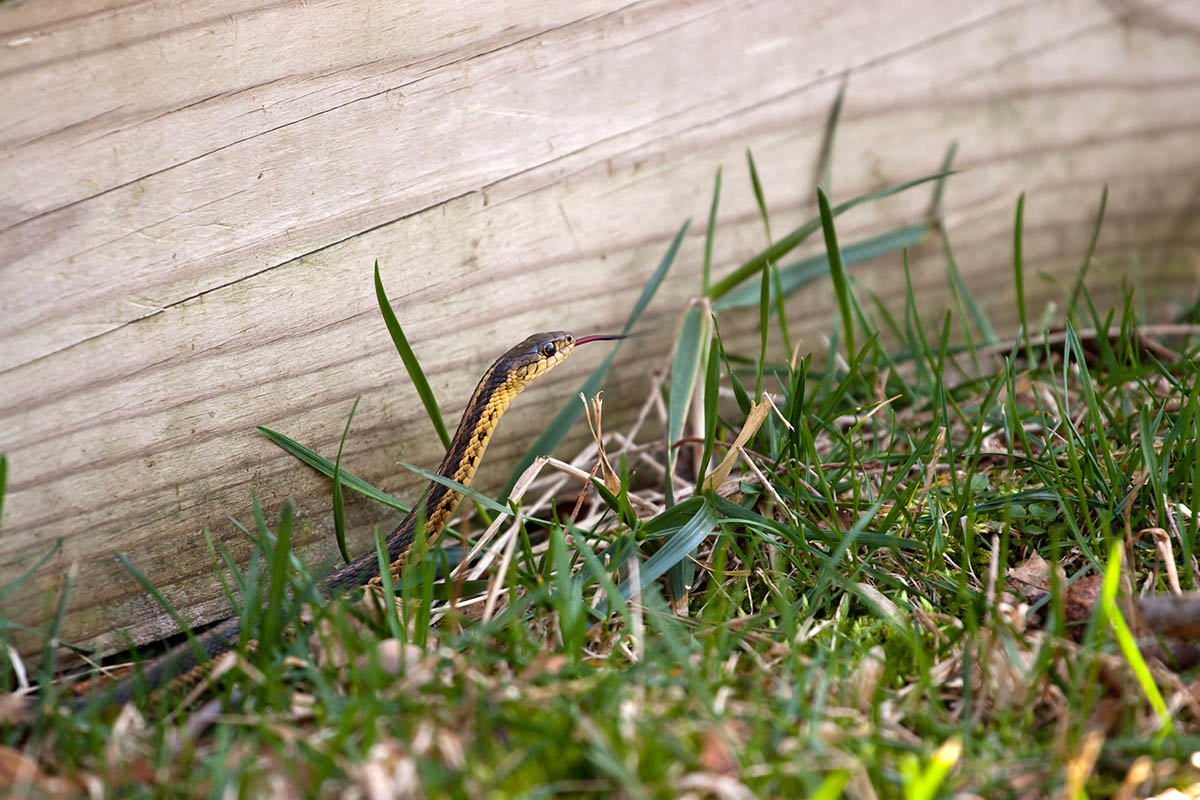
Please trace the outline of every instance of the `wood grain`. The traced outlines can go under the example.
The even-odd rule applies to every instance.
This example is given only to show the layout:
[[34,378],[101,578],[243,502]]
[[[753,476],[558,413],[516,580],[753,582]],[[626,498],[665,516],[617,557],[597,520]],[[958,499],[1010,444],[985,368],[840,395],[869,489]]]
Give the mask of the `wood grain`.
[[[435,463],[441,454],[377,313],[370,276],[374,261],[448,416],[456,415],[481,370],[510,343],[540,329],[603,330],[618,326],[683,219],[705,220],[714,170],[726,170],[715,257],[720,275],[765,244],[745,172],[744,149],[753,147],[778,234],[814,214],[812,179],[826,120],[841,79],[848,85],[832,166],[834,200],[935,171],[952,139],[960,149],[944,206],[959,265],[1000,326],[1012,325],[1011,230],[1016,194],[1026,190],[1026,262],[1035,273],[1067,280],[1083,255],[1102,185],[1109,185],[1109,209],[1092,274],[1097,297],[1114,302],[1132,264],[1147,308],[1164,318],[1194,300],[1200,249],[1200,2],[890,3],[691,2],[573,3],[116,2],[73,0],[0,4],[0,241],[0,446],[11,466],[0,539],[0,586],[12,581],[61,540],[53,560],[4,601],[3,616],[28,628],[14,638],[26,654],[37,648],[68,568],[77,567],[62,639],[107,651],[172,631],[168,618],[113,558],[124,551],[193,622],[214,619],[226,609],[201,528],[243,558],[249,549],[223,514],[247,519],[251,491],[272,514],[286,496],[297,498],[305,556],[315,563],[332,555],[329,486],[253,432],[262,423],[332,454],[353,398],[362,398],[343,460],[348,470],[409,499],[417,483],[394,462]],[[603,353],[582,351],[519,401],[499,431],[480,477],[496,485],[549,410],[562,404]],[[637,401],[670,344],[666,335],[641,338],[619,361],[605,394],[612,418]],[[646,323],[667,333],[698,283],[703,226],[696,223]],[[845,215],[838,228],[844,243],[918,219],[930,197],[920,190]],[[939,248],[922,246],[913,253],[914,280],[929,315],[938,316],[949,298]],[[830,320],[831,290],[821,284],[791,299],[794,329],[814,348]],[[863,286],[890,300],[903,284],[897,257],[857,268]],[[353,499],[348,510],[355,550],[396,516]],[[1032,280],[1033,315],[1064,296],[1053,280]],[[734,313],[721,326],[736,342],[755,322]]]

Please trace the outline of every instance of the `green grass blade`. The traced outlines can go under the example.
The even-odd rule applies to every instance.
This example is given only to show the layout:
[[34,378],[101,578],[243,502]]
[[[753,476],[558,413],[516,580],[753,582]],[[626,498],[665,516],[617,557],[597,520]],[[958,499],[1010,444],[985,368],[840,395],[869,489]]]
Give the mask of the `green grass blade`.
[[708,224],[706,228],[702,280],[703,294],[707,295],[711,281],[711,275],[712,255],[722,178],[722,170],[719,166],[715,175],[713,192],[708,219]]
[[770,268],[770,274],[772,285],[772,292],[774,296],[774,310],[779,326],[784,352],[790,355],[793,351],[793,347],[788,324],[785,303],[785,297],[782,286],[779,270],[773,263]]
[[356,397],[349,414],[339,445],[332,476],[333,490],[332,508],[335,528],[335,535],[339,551],[345,562],[349,563],[351,559],[345,542],[345,518],[340,463],[346,438],[359,401]]
[[838,800],[843,797],[844,788],[848,783],[851,776],[849,772],[843,769],[838,769],[826,776],[821,784],[811,796],[811,800]]
[[703,452],[697,472],[697,486],[703,485],[712,456],[719,418],[719,388],[721,360],[717,342],[714,338],[709,341],[704,393],[704,441]]
[[[668,537],[664,545],[640,566],[637,588],[628,581],[619,584],[620,596],[627,601],[636,591],[641,593],[653,582],[686,557],[712,532],[717,523],[717,515],[707,497],[697,496],[666,510],[643,525],[643,532],[656,537]],[[601,617],[607,617],[614,606],[606,602],[600,609]],[[627,558],[637,558],[636,552],[618,560],[616,567],[622,568]]]
[[[381,593],[385,597],[390,598],[395,596],[396,589],[392,575],[386,536],[382,530],[375,529],[375,537],[377,564],[379,572]],[[406,630],[398,616],[399,610],[396,603],[384,603],[383,607],[384,615],[391,637],[403,642],[407,641]]]
[[[850,244],[841,249],[843,265],[849,267],[870,261],[892,253],[897,253],[922,241],[932,228],[927,222],[906,226]],[[778,269],[780,290],[783,295],[789,296],[805,286],[828,275],[830,270],[828,256],[824,253],[820,253]],[[751,306],[759,302],[760,290],[759,285],[748,284],[737,287],[712,304],[715,311],[720,312],[732,309]]]
[[[201,533],[211,560],[215,568],[215,573],[224,594],[231,607],[237,607],[237,602],[233,592],[236,587],[240,592],[243,588],[239,583],[240,577],[234,561],[223,544],[219,546],[214,540],[208,525],[202,527]],[[230,579],[234,584],[233,588],[230,585]],[[229,574],[227,580],[226,570]]]
[[[706,348],[711,340],[711,318],[705,300],[692,305],[686,314],[680,336],[677,342],[671,370],[668,411],[668,441],[665,483],[665,502],[668,507],[674,505],[674,472],[678,454],[677,442],[683,437],[685,425],[692,407],[697,383],[706,362]],[[694,563],[685,559],[673,567],[668,580],[672,597],[683,597],[694,579]]]
[[[655,529],[652,520],[643,527],[648,534],[652,531],[665,535],[670,530],[670,539],[639,568],[639,590],[643,590],[651,583],[687,557],[712,532],[717,522],[716,513],[706,497],[695,497],[674,508],[688,510],[691,515],[683,525],[664,529],[660,531]],[[622,595],[627,599],[631,596],[629,584],[622,584]]]
[[841,114],[848,85],[848,74],[844,74],[840,84],[825,125],[815,169],[813,185],[825,187],[827,191],[832,191],[832,161],[835,142],[835,137]]
[[939,796],[939,789],[958,761],[963,749],[960,739],[952,738],[936,750],[930,762],[924,769],[920,768],[915,755],[910,754],[901,764],[901,770],[904,780],[904,800],[932,800]]
[[[551,452],[583,414],[583,406],[577,397],[581,393],[586,397],[592,397],[600,388],[614,359],[622,344],[619,340],[604,360],[584,382],[578,391],[568,400],[519,461],[500,493],[500,497],[507,498],[516,482],[537,456]],[[634,327],[661,284],[677,254],[690,223],[690,218],[681,227],[635,304],[622,330],[622,334],[628,334]]]
[[[760,343],[759,366],[756,382],[756,399],[761,399],[763,374],[766,356],[766,348],[769,335],[769,321],[772,294],[774,294],[785,351],[790,352],[791,346],[784,309],[784,299],[777,271],[772,260],[768,259],[763,263],[760,284],[759,300],[760,320]],[[760,179],[751,151],[748,147],[746,153],[753,193],[764,227],[768,249],[772,243],[772,238],[769,216]]]
[[380,277],[378,259],[375,263],[374,280],[377,300],[383,317],[394,344],[419,395],[423,405],[441,440],[444,447],[449,448],[450,436],[441,415],[439,405],[412,349],[390,305]]
[[973,294],[969,289],[956,263],[945,228],[940,228],[940,236],[946,261],[946,267],[953,289],[961,299],[971,318],[984,340],[985,344],[995,344],[999,339],[982,308]]
[[1067,304],[1066,317],[1069,319],[1073,317],[1078,299],[1083,290],[1087,273],[1090,267],[1098,240],[1107,204],[1108,187],[1106,183],[1102,190],[1098,209],[1088,245],[1081,263]]
[[[1104,430],[1107,421],[1101,415],[1101,403],[1087,363],[1087,356],[1071,321],[1066,321],[1066,339],[1064,343],[1063,374],[1064,386],[1068,379],[1069,369],[1073,360],[1088,421],[1093,430]],[[1127,474],[1117,466],[1112,450],[1112,445],[1108,437],[1098,437],[1099,448],[1086,448],[1089,457],[1099,456],[1104,466],[1103,474],[1108,483],[1101,488],[1107,492],[1124,492],[1123,483],[1129,480]]]
[[183,619],[171,603],[166,599],[155,585],[135,566],[126,553],[122,552],[117,553],[117,559],[142,587],[145,592],[150,595],[167,614],[186,637],[195,655],[202,660],[207,660],[207,656],[204,650],[197,640],[190,625]]
[[255,524],[255,533],[259,547],[264,553],[268,547],[270,535],[265,516],[256,494],[252,494],[252,514]]
[[690,412],[698,378],[705,361],[705,348],[711,337],[710,318],[704,303],[696,303],[686,312],[680,335],[676,345],[670,374],[667,430],[667,463],[665,481],[666,505],[674,505],[674,470],[679,450],[674,445],[684,436],[684,429]]
[[513,513],[510,509],[500,503],[477,490],[459,483],[451,479],[434,472],[429,471],[406,462],[399,462],[401,466],[424,478],[452,489],[490,511],[509,516]]
[[288,593],[288,568],[291,557],[291,539],[294,505],[292,500],[288,499],[283,506],[277,531],[270,556],[271,571],[269,584],[267,588],[267,605],[261,628],[259,653],[269,654],[275,649],[281,628],[284,603]]
[[[338,466],[309,448],[282,434],[262,426],[256,426],[257,430],[285,451],[326,476],[332,478]],[[348,472],[339,470],[341,484],[369,498],[405,513],[410,509],[407,505]]]
[[[766,262],[777,262],[815,232],[821,228],[821,221],[819,216],[804,223],[738,267],[732,272],[712,286],[708,296],[715,301],[725,295],[750,277],[759,274]],[[832,209],[832,213],[835,217],[865,203],[893,195],[945,176],[944,172],[932,175],[888,186],[842,203]]]
[[760,276],[759,295],[759,330],[760,348],[756,365],[755,395],[755,403],[760,402],[762,398],[767,345],[769,334],[770,296],[770,262],[764,262]]
[[636,530],[640,523],[638,516],[630,504],[628,497],[628,483],[624,481],[616,495],[609,491],[598,478],[593,478],[593,485],[599,495],[624,524],[632,530]]
[[1113,629],[1118,645],[1157,716],[1161,725],[1156,735],[1160,737],[1173,733],[1174,727],[1170,714],[1160,692],[1116,601],[1119,587],[1123,548],[1119,539],[1113,539],[1105,571],[1101,599],[1101,605],[1105,617]]
[[563,650],[572,663],[577,663],[584,650],[584,638],[587,630],[588,616],[582,594],[582,585],[572,575],[571,562],[563,530],[560,526],[553,526],[549,532],[549,560],[553,566],[555,591],[549,599],[557,613]]
[[38,560],[14,580],[0,588],[0,603],[16,591],[34,574],[53,559],[62,547],[62,539],[57,539],[45,555]]
[[1021,327],[1027,362],[1030,367],[1035,366],[1028,321],[1028,315],[1024,282],[1023,245],[1023,220],[1025,196],[1023,191],[1019,196],[1015,216],[1013,240],[1014,249],[1013,254],[1014,276],[1019,319]]
[[67,572],[62,587],[58,593],[55,611],[51,624],[44,641],[41,669],[41,682],[43,686],[50,686],[55,672],[57,650],[56,646],[61,633],[63,620],[66,615],[70,596],[73,586],[75,569],[71,568]]
[[746,154],[749,174],[751,179],[752,189],[761,218],[766,232],[768,247],[771,243],[771,238],[769,218],[766,206],[764,194],[761,183],[751,150],[747,147]]
[[570,536],[577,552],[581,555],[584,565],[577,576],[581,586],[593,578],[598,582],[604,591],[609,603],[608,608],[619,612],[626,625],[631,624],[631,616],[628,606],[624,601],[617,586],[612,580],[596,553],[577,529],[572,526],[567,528],[567,532]]
[[928,215],[929,219],[937,222],[939,228],[944,230],[943,216],[944,216],[943,208],[944,192],[948,177],[951,172],[953,161],[957,151],[958,145],[957,141],[952,141],[947,150],[940,168],[943,175],[935,184],[934,190]]
[[850,305],[848,280],[838,244],[833,222],[834,215],[824,191],[818,188],[818,204],[830,267],[830,271],[841,315],[846,342],[846,353],[852,358],[856,353],[853,319]]

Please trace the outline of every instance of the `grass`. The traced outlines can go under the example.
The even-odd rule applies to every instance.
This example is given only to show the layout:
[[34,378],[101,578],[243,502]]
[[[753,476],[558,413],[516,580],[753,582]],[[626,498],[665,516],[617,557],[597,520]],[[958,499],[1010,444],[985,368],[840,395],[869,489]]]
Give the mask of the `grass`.
[[[842,248],[833,228],[837,214],[922,180],[834,206],[819,192],[819,217],[775,239],[755,171],[767,245],[755,258],[713,281],[709,225],[701,302],[683,310],[670,371],[631,430],[604,432],[598,407],[589,419],[611,465],[573,505],[552,502],[597,467],[595,445],[568,464],[528,457],[530,482],[513,475],[511,503],[470,495],[495,518],[468,558],[456,534],[419,546],[398,586],[331,604],[317,603],[313,576],[289,553],[290,504],[274,524],[254,505],[255,559],[237,566],[216,549],[234,607],[264,644],[225,662],[196,698],[157,692],[118,714],[99,703],[68,712],[48,689],[41,715],[0,730],[0,771],[15,789],[68,794],[101,785],[117,796],[259,794],[409,796],[842,797],[929,798],[963,792],[990,797],[1142,795],[1197,782],[1188,757],[1200,748],[1200,718],[1184,672],[1144,659],[1122,605],[1123,585],[1165,592],[1170,559],[1183,589],[1198,589],[1195,562],[1200,383],[1195,379],[1196,329],[1176,325],[1170,348],[1147,338],[1132,292],[1121,308],[1100,313],[1080,279],[1071,289],[1068,317],[1053,328],[1030,329],[1023,295],[1016,297],[1024,327],[1002,342],[959,273],[947,240],[933,218]],[[941,236],[957,312],[931,317],[910,290],[900,310],[881,302],[853,280],[851,265],[886,252],[906,267],[905,247],[926,235]],[[828,351],[771,361],[787,338],[783,297],[816,279],[832,279],[840,311]],[[342,488],[399,504],[297,442],[264,430],[276,443],[336,479],[333,503],[340,508]],[[757,304],[761,336],[748,353],[721,339],[721,317]],[[585,410],[573,396],[534,449],[547,452]],[[686,225],[667,252],[626,327],[631,328],[673,261]],[[793,248],[820,231],[829,257],[784,264]],[[13,691],[26,679],[15,654],[0,667],[0,687]],[[638,434],[646,416],[657,413],[674,446]],[[418,363],[393,315],[387,323],[409,368]],[[1016,286],[1024,283],[1019,204],[1014,236]],[[1094,578],[1105,583],[1098,600],[1074,592]],[[611,357],[585,384],[589,395],[599,388]],[[944,173],[930,178],[938,209]],[[421,395],[437,426],[437,400]]]

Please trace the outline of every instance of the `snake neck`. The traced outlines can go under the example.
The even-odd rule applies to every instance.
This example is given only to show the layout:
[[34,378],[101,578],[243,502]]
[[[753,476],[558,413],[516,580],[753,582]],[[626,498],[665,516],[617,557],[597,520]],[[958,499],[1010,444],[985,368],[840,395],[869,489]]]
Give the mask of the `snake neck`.
[[[469,487],[498,422],[513,400],[529,381],[502,370],[498,361],[484,375],[469,400],[437,474]],[[418,526],[423,519],[425,536],[432,543],[448,525],[461,499],[460,493],[441,483],[432,480],[420,499],[387,539],[388,560],[396,577],[414,540]],[[373,549],[330,574],[325,581],[329,589],[347,588],[378,580],[379,576],[377,553]]]

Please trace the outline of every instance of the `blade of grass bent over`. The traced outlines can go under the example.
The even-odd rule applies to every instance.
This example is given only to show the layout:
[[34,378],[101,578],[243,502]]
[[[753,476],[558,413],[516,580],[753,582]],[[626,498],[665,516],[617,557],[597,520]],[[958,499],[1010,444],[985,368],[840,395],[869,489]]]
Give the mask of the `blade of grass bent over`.
[[[759,273],[765,261],[777,262],[782,257],[791,251],[821,227],[820,217],[810,219],[743,264],[710,288],[709,297],[715,301],[729,292],[748,278]],[[945,172],[932,175],[888,186],[842,203],[832,209],[833,216],[837,216],[869,201],[890,196],[922,184],[945,177]]]
[[[899,252],[921,241],[929,233],[931,226],[926,222],[899,228],[889,232],[862,240],[841,248],[843,264],[849,266],[860,264],[894,252]],[[826,253],[819,253],[778,269],[779,282],[782,294],[786,297],[829,273],[829,262]],[[747,284],[731,291],[713,304],[714,310],[718,312],[736,308],[753,306],[759,302],[760,286]]]
[[[641,593],[655,580],[688,556],[713,530],[717,523],[717,515],[712,505],[706,497],[697,496],[666,510],[644,524],[641,528],[642,532],[653,536],[669,537],[662,547],[647,560],[639,566],[639,579],[636,588],[627,580],[618,586],[621,597],[627,601],[636,592]],[[613,566],[623,568],[628,558],[637,558],[636,550],[626,557],[618,559]],[[600,607],[601,616],[607,616],[614,608],[610,601]]]
[[[336,468],[335,464],[311,449],[282,434],[263,426],[256,426],[257,430],[287,452],[324,475],[332,478]],[[341,484],[369,498],[405,513],[410,510],[408,506],[390,495],[378,489],[347,471],[339,470]]]
[[[707,497],[696,497],[665,511],[642,526],[642,532],[648,535],[670,536],[667,542],[644,563],[640,565],[638,591],[644,590],[648,585],[687,557],[713,530],[717,522],[716,513]],[[620,586],[622,596],[628,599],[632,594],[632,588],[627,583]],[[685,522],[678,524],[673,520],[685,511],[688,515]]]

